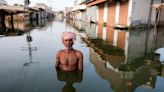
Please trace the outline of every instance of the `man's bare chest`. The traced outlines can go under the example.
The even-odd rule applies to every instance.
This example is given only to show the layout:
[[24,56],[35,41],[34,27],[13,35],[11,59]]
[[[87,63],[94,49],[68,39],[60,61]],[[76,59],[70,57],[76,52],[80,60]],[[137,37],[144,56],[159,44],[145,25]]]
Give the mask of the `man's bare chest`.
[[68,65],[73,65],[77,64],[78,60],[77,56],[74,54],[62,54],[60,58],[60,60],[61,64]]

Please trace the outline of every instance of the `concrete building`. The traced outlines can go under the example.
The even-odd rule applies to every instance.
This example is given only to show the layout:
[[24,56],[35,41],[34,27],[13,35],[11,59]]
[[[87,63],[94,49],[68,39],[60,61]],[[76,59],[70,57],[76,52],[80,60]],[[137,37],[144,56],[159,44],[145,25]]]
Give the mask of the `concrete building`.
[[74,19],[81,20],[82,21],[86,21],[86,16],[87,18],[86,11],[86,6],[84,5],[79,5],[75,6],[72,10],[72,11],[74,15]]
[[0,5],[7,5],[7,1],[4,0],[0,0]]
[[70,15],[71,10],[72,12],[73,7],[65,7],[64,16],[68,18],[72,17]]
[[161,3],[161,0],[154,0],[153,4],[152,2],[151,4],[151,0],[85,0],[85,2],[83,1],[87,6],[87,21],[93,22],[97,22],[99,24],[104,24],[111,26],[119,25],[132,26],[143,24],[147,24],[149,21],[150,18],[152,24],[154,24],[155,20],[155,12],[156,11],[152,10],[151,5],[157,3]]
[[37,3],[34,7],[34,8],[38,8],[39,10],[38,14],[39,18],[40,19],[47,18],[52,11],[52,8],[47,6],[46,4],[42,3]]
[[60,20],[63,20],[64,16],[64,11],[56,11],[55,13],[55,17]]
[[75,0],[74,2],[74,6],[71,11],[72,12],[68,12],[67,15],[68,16],[73,19],[83,21],[87,21],[86,7],[86,4],[82,4],[83,1],[86,1],[84,0]]

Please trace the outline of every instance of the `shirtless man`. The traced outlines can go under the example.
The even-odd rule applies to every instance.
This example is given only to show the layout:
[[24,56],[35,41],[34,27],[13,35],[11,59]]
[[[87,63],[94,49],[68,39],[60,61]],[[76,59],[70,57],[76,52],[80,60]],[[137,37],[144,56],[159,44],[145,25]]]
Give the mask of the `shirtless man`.
[[58,67],[63,70],[66,71],[71,71],[78,70],[83,71],[83,54],[79,51],[72,48],[74,47],[72,47],[74,43],[74,41],[76,38],[75,34],[72,32],[65,32],[63,33],[61,38],[63,43],[65,47],[65,49],[58,51],[56,57],[56,62],[55,67],[58,68]]

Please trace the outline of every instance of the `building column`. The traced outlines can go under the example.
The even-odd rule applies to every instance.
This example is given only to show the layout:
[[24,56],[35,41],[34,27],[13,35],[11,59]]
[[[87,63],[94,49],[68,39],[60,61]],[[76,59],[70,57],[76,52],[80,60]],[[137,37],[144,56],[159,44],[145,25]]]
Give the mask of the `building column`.
[[129,46],[129,41],[130,33],[128,32],[126,32],[126,36],[125,47],[124,51],[126,52],[124,52],[125,56],[125,63],[129,62],[126,60],[128,60],[128,56]]
[[99,8],[97,8],[96,11],[96,22],[98,23],[99,12]]
[[116,4],[116,13],[115,17],[116,15],[115,20],[115,24],[119,24],[120,12],[120,1],[117,1]]
[[106,40],[107,33],[106,35],[107,31],[107,28],[105,27],[103,27],[103,32],[102,36],[103,34],[102,38],[105,42]]
[[99,24],[103,25],[104,21],[104,3],[102,3],[98,5],[98,24]]
[[6,31],[5,18],[5,13],[4,12],[0,12],[0,23],[2,24],[0,24],[2,27],[2,31],[5,32],[6,32]]
[[108,2],[108,14],[107,21],[107,25],[112,26],[116,25],[115,24],[116,10],[116,5],[117,1],[111,1],[113,2]]
[[[119,20],[119,24],[126,25],[127,26],[128,12],[129,5],[129,1],[119,1],[120,3],[120,9]],[[130,1],[131,1],[132,0],[130,0]]]
[[11,28],[13,32],[14,30],[14,23],[13,14],[11,14]]
[[133,0],[129,0],[129,5],[128,12],[127,25],[128,26],[130,26],[132,21],[132,10],[133,6],[132,8]]
[[107,19],[108,11],[108,3],[106,3],[108,2],[104,3],[104,23],[107,23]]
[[118,31],[116,30],[114,30],[114,35],[113,39],[114,37],[113,42],[113,46],[117,46],[118,36]]

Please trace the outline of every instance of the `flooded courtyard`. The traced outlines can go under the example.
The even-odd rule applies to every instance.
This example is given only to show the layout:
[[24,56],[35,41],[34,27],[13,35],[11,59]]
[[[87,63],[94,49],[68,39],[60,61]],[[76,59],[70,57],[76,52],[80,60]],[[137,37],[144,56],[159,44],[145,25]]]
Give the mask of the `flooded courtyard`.
[[[164,45],[164,28],[150,29],[122,30],[117,30],[110,27],[105,27],[102,25],[97,25],[92,23],[88,23],[79,21],[66,20],[62,19],[51,19],[49,20],[41,20],[37,22],[35,20],[31,23],[18,23],[14,25],[15,31],[11,30],[9,24],[6,24],[8,32],[0,32],[0,92],[67,92],[164,92],[163,84],[164,85]],[[82,74],[72,74],[68,76],[55,69],[56,52],[64,48],[64,47],[61,41],[61,34],[65,31],[72,31],[76,33],[77,37],[74,48],[83,52],[84,58],[84,70]],[[70,85],[68,81],[72,83]]]

